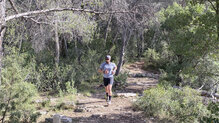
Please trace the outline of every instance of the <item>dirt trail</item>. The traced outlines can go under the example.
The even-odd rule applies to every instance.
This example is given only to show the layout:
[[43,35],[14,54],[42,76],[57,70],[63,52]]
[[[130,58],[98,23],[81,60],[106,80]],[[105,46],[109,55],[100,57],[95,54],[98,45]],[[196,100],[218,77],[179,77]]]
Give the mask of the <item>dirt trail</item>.
[[[124,97],[120,96],[112,98],[112,104],[108,106],[104,98],[105,92],[100,92],[102,93],[96,93],[89,97],[81,95],[77,97],[79,107],[86,110],[87,111],[81,112],[76,112],[62,111],[62,115],[64,115],[72,118],[74,123],[147,123],[152,122],[148,119],[144,118],[142,112],[132,110],[132,103],[136,100],[136,96]],[[119,92],[117,91],[118,92],[113,91],[114,95],[116,93],[136,93],[141,94],[143,90],[151,87],[156,85],[158,81],[158,80],[151,78],[135,78],[129,77],[127,82],[128,86],[123,90]],[[124,70],[129,72],[129,74],[136,73],[144,73],[147,71],[142,70],[141,67],[143,64],[143,62],[138,62],[124,66]]]

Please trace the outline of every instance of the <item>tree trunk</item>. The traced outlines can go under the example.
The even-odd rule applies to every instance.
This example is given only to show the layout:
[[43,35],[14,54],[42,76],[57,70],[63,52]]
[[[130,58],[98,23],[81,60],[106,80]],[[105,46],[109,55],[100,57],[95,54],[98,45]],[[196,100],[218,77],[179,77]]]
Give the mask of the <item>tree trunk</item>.
[[104,39],[104,46],[106,46],[107,39],[109,30],[110,23],[112,19],[112,14],[111,14],[108,20],[105,34]]
[[183,59],[184,59],[182,55],[177,55],[178,59],[178,66],[179,66],[176,71],[175,76],[176,74],[176,86],[180,86],[181,81],[182,83],[182,78],[180,77],[181,67],[182,69]]
[[60,50],[60,58],[61,56],[65,58],[68,56],[67,49],[68,51],[67,46],[67,40],[70,40],[70,37],[68,33],[64,33],[64,34],[59,35]]
[[127,35],[126,37],[127,33],[127,30],[125,30],[124,29],[123,33],[122,37],[123,35],[122,41],[122,45],[120,53],[120,58],[119,62],[117,66],[116,77],[119,73],[121,68],[122,68],[122,64],[124,60],[125,52],[125,46],[127,39]]
[[3,45],[2,47],[4,36],[6,30],[5,26],[6,28],[5,13],[6,5],[5,7],[6,0],[0,0],[0,86],[1,84],[1,74],[2,66],[3,52]]
[[2,123],[4,123],[5,118],[7,113],[8,112],[11,99],[10,96],[11,98],[11,92],[8,100],[7,103],[7,104],[5,108],[5,111],[3,113],[3,118],[1,119],[2,121]]
[[56,20],[55,25],[55,39],[56,47],[56,51],[55,62],[58,67],[59,64],[60,50],[59,40],[58,29],[58,24]]
[[131,30],[130,30],[126,28],[123,30],[122,39],[122,46],[120,52],[120,58],[119,62],[117,66],[117,70],[115,75],[117,76],[119,74],[122,67],[124,61],[125,51],[127,45],[126,45],[130,38],[132,34],[130,33],[132,33]]
[[[143,51],[143,36],[141,35],[143,35],[141,31],[138,38],[140,39],[136,39],[137,41],[137,52],[138,52],[137,56],[139,59],[142,55]],[[137,33],[137,35],[138,35],[138,34]]]
[[216,16],[217,20],[216,18],[217,22],[217,39],[219,42],[219,0],[216,0]]
[[21,39],[19,43],[20,43],[19,46],[19,53],[21,53],[23,41],[23,39]]
[[144,52],[144,32],[141,32],[140,41],[141,39],[141,53],[140,51],[141,56],[141,58]]
[[64,47],[65,57],[68,57],[68,54],[67,43],[66,39],[64,39]]

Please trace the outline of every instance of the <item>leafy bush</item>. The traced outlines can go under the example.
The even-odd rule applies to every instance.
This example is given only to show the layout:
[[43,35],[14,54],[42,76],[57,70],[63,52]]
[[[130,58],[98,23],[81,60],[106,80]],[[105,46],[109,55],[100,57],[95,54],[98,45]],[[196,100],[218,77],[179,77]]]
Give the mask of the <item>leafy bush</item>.
[[37,95],[37,90],[34,85],[25,81],[30,69],[23,64],[25,64],[24,60],[25,56],[25,54],[21,54],[19,55],[15,53],[12,53],[12,54],[6,57],[3,62],[4,64],[1,75],[2,75],[2,82],[0,86],[0,119],[4,122],[9,116],[9,122],[15,123],[23,122],[27,123],[31,122],[35,122],[38,115],[37,113],[33,113],[35,112],[35,108],[32,102],[33,97]]
[[[34,64],[35,68],[31,73],[31,77],[29,79],[30,82],[35,83],[39,91],[52,91],[56,93],[57,92],[61,93],[60,95],[67,92],[71,93],[75,93],[76,89],[74,88],[79,87],[82,82],[91,82],[91,81],[97,73],[97,68],[99,67],[99,63],[95,60],[100,59],[97,57],[99,57],[97,53],[91,50],[86,52],[88,53],[85,55],[80,56],[80,60],[77,60],[77,58],[73,58],[65,59],[60,58],[60,63],[58,67],[52,62],[47,60],[46,62],[38,61],[38,63]],[[42,55],[41,53],[40,56]]]
[[[213,86],[216,81],[218,80],[218,76],[214,76],[218,71],[218,52],[216,46],[218,41],[216,32],[217,32],[216,24],[214,20],[216,20],[216,14],[204,4],[191,4],[189,3],[184,6],[182,4],[174,3],[166,9],[162,9],[159,13],[159,16],[161,24],[161,29],[165,32],[162,36],[162,42],[166,42],[167,50],[172,53],[172,58],[167,57],[169,60],[169,64],[165,66],[165,71],[169,74],[166,79],[166,81],[175,81],[177,85],[181,84],[188,85],[194,88],[198,88],[205,84],[204,89],[209,90],[209,87]],[[155,49],[158,51],[160,49]],[[208,32],[208,34],[205,33]]]
[[126,72],[122,73],[121,73],[117,76],[115,76],[115,80],[114,78],[115,81],[115,84],[116,88],[122,88],[126,86],[127,84],[128,73]]
[[167,72],[163,70],[159,70],[161,71],[161,74],[159,78],[159,82],[161,85],[168,86],[175,86],[176,84],[176,82],[177,78],[175,74],[171,72]]
[[209,123],[218,123],[219,121],[219,102],[213,102],[209,103],[208,107],[208,111],[209,109],[211,113],[210,116],[206,117],[203,118],[201,122],[202,123],[208,122]]
[[162,51],[156,52],[155,49],[150,49],[150,48],[147,50],[146,51],[144,55],[145,55],[144,65],[143,68],[147,70],[159,70],[160,68],[163,69],[167,66],[166,65],[169,61],[170,53],[167,49],[165,45],[163,44],[161,45],[164,45],[161,49],[162,49]]
[[55,92],[62,91],[66,92],[71,90],[68,89],[72,88],[70,89],[74,88],[74,82],[73,78],[75,75],[74,68],[70,65],[61,65],[57,67],[47,65],[42,63],[37,66],[35,63],[31,63],[33,67],[32,66],[32,70],[29,75],[27,81],[32,83],[36,85],[37,89],[40,91],[46,91]]
[[170,87],[165,88],[161,86],[157,86],[159,87],[148,90],[144,91],[144,95],[136,101],[135,106],[137,109],[142,110],[144,111],[146,115],[151,116],[157,117],[161,119],[166,119],[171,120],[175,122],[196,122],[200,121],[203,117],[208,115],[209,111],[208,112],[207,107],[202,104],[202,99],[195,90],[194,90],[190,88],[186,87],[181,90]]
[[61,86],[58,86],[59,90],[59,96],[62,97],[65,95],[70,94],[76,95],[75,94],[77,93],[77,89],[73,87],[75,86],[71,83],[74,83],[74,81],[70,82],[69,81],[64,84],[64,89],[62,88],[59,87]]
[[149,69],[154,69],[158,67],[160,58],[160,54],[158,53],[153,49],[151,49],[149,48],[145,53],[145,61],[144,68]]

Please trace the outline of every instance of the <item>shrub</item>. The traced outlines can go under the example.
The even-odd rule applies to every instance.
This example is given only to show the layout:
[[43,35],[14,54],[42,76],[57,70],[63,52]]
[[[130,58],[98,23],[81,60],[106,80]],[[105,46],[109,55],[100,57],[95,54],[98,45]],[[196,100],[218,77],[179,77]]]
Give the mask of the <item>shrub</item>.
[[24,122],[27,123],[31,122],[35,122],[38,115],[37,113],[33,113],[35,112],[35,108],[32,102],[33,97],[37,95],[37,90],[34,85],[25,81],[26,78],[29,72],[29,69],[24,65],[24,61],[25,55],[21,54],[22,55],[15,54],[17,53],[12,53],[11,55],[6,57],[3,62],[4,64],[1,75],[2,75],[2,82],[0,86],[0,118],[4,123],[9,117],[9,122],[14,123]]
[[154,69],[158,67],[159,63],[158,63],[160,59],[160,54],[158,53],[153,49],[151,49],[149,48],[145,53],[145,61],[144,68],[147,69]]
[[115,80],[114,78],[115,81],[115,84],[116,88],[122,88],[126,86],[127,84],[128,73],[126,72],[122,73],[121,73],[117,76],[115,76]]
[[148,51],[147,49],[144,55],[145,56],[144,60],[144,64],[143,68],[147,70],[154,70],[158,71],[160,69],[165,69],[170,59],[169,59],[171,55],[171,53],[170,53],[165,49],[167,48],[160,48],[164,51],[163,52],[159,51],[161,52],[156,52],[156,50],[154,49],[150,49],[149,47]]
[[28,79],[29,82],[34,83],[39,91],[50,91],[57,92],[62,91],[66,92],[71,90],[68,89],[73,89],[74,85],[73,76],[74,78],[75,74],[73,67],[70,65],[61,65],[57,67],[51,66],[44,64],[40,64],[35,70],[34,68],[30,74],[30,76]]
[[194,90],[190,88],[186,87],[180,90],[181,89],[177,89],[170,87],[168,87],[164,88],[163,86],[159,86],[156,88],[144,91],[144,95],[136,101],[135,106],[138,110],[143,110],[147,116],[152,116],[157,117],[161,119],[166,119],[171,120],[175,122],[196,122],[200,121],[203,117],[208,115],[209,111],[208,112],[207,107],[202,104],[202,99],[195,90]]
[[208,104],[208,109],[211,113],[208,117],[204,117],[201,121],[201,123],[207,123],[205,122],[212,123],[218,123],[219,121],[219,102],[212,102]]

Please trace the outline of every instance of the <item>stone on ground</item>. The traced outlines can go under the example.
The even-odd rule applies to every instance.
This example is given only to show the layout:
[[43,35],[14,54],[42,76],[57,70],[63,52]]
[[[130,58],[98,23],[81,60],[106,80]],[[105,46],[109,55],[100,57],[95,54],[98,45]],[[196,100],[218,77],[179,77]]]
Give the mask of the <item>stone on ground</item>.
[[138,95],[135,93],[118,93],[115,95],[122,97],[134,97]]
[[72,123],[72,118],[67,117],[62,115],[57,114],[53,116],[53,123]]

